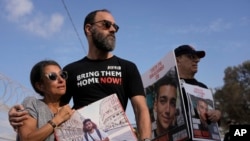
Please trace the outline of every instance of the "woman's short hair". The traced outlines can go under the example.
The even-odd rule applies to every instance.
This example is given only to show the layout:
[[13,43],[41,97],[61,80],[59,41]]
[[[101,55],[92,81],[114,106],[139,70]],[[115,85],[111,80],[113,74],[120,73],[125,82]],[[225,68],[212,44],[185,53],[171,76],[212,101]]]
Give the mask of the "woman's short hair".
[[42,77],[44,74],[44,68],[49,65],[53,65],[57,66],[61,69],[60,65],[55,61],[53,60],[43,60],[35,64],[31,70],[30,75],[30,81],[33,88],[39,95],[44,96],[43,92],[42,92],[35,86],[37,82],[42,82],[41,79],[42,81]]

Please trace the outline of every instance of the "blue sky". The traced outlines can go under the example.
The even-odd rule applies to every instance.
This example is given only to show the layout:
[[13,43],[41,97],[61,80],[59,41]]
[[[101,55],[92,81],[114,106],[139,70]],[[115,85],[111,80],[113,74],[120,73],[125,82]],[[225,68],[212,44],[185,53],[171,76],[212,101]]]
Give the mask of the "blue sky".
[[132,61],[136,63],[141,74],[145,72],[166,54],[178,46],[184,44],[188,44],[192,45],[198,50],[205,50],[207,54],[205,58],[201,60],[196,78],[206,84],[211,88],[223,86],[224,69],[230,66],[236,66],[249,59],[250,47],[250,1],[246,0],[240,0],[236,1],[230,0],[183,0],[169,1],[165,0],[145,1],[140,1],[128,0],[124,1],[112,0],[101,0],[97,1],[89,0],[64,0],[73,22],[79,37],[79,39],[63,5],[62,0],[43,0],[39,1],[25,0],[0,0],[0,20],[1,24],[0,29],[0,50],[0,73],[29,89],[32,90],[29,80],[29,73],[32,66],[37,62],[44,59],[53,59],[59,62],[63,66],[71,62],[79,59],[86,55],[88,47],[82,28],[85,15],[93,10],[105,8],[110,10],[115,18],[116,22],[120,27],[117,37],[117,42],[114,54]]

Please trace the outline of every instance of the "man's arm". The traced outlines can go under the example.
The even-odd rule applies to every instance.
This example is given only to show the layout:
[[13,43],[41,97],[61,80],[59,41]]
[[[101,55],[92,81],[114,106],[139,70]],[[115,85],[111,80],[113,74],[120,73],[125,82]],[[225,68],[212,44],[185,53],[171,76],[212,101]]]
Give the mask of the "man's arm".
[[22,105],[13,105],[15,106],[11,107],[8,113],[10,125],[11,125],[16,132],[17,128],[23,125],[23,121],[27,119],[28,117],[28,111],[26,111]]
[[133,96],[131,99],[131,103],[133,107],[135,115],[137,127],[139,134],[139,140],[147,139],[145,138],[151,139],[151,124],[149,111],[147,106],[145,97],[142,95],[136,95],[138,96]]

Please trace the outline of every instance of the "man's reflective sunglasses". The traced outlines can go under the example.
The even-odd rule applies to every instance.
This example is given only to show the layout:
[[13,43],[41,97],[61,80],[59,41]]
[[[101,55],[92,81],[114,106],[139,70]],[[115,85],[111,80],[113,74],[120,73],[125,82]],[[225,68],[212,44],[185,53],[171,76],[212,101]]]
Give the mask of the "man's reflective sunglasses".
[[99,21],[91,23],[91,25],[98,23],[102,23],[103,26],[107,29],[109,29],[111,26],[112,25],[115,29],[117,33],[119,29],[119,26],[116,24],[111,22],[111,21],[106,20],[102,20],[100,21]]
[[54,72],[48,73],[44,75],[50,80],[53,81],[57,80],[59,76],[65,80],[68,78],[68,75],[66,71],[60,71],[59,74],[58,74]]

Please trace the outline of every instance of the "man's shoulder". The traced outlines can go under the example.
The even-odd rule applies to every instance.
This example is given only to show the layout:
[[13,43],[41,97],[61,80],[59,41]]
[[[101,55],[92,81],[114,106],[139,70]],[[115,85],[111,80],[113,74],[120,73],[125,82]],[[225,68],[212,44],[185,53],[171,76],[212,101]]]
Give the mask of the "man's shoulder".
[[208,88],[206,84],[205,86],[205,84],[201,82],[196,80],[199,86],[204,88]]
[[80,62],[81,64],[85,59],[87,57],[85,57],[81,59],[70,63],[64,66],[63,70],[67,70],[73,67],[74,69],[74,66],[78,66]]
[[180,78],[183,79],[186,83],[199,86],[204,88],[208,88],[205,84],[193,78],[194,79],[190,79]]
[[119,62],[130,65],[130,64],[135,65],[135,63],[129,60],[116,56],[113,57],[116,58]]

